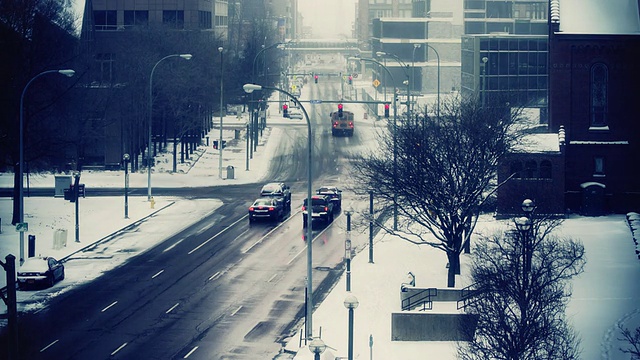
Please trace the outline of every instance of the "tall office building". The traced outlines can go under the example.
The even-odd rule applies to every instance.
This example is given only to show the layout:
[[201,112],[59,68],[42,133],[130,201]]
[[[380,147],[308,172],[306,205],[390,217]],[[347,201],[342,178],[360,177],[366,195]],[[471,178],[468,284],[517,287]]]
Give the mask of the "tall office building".
[[[465,34],[462,38],[462,51],[461,90],[465,96],[477,96],[482,102],[495,101],[513,106],[533,107],[547,109],[548,73],[547,69],[548,57],[548,0],[464,0],[464,30]],[[541,122],[546,120],[546,110],[540,110]]]

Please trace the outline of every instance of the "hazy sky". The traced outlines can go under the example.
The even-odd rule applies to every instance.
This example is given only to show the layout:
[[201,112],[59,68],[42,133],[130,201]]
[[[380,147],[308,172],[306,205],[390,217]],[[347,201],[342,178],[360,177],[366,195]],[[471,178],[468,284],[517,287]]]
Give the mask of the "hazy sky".
[[303,26],[312,26],[313,38],[339,38],[340,33],[352,38],[351,28],[355,19],[355,4],[356,0],[298,0],[299,11],[303,17]]

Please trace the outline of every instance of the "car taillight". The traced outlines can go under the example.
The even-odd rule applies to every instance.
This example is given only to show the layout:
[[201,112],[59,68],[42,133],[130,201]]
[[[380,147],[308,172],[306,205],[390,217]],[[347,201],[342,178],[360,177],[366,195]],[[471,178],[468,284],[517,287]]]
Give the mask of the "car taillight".
[[328,211],[328,207],[326,205],[324,208],[324,211]]
[[305,211],[306,210],[306,206],[303,205],[302,207],[302,211]]
[[249,207],[249,211],[254,211],[254,207]]
[[275,207],[272,207],[272,206],[267,209],[270,211],[274,211],[275,209]]
[[333,125],[334,128],[338,126],[338,122],[334,122]]
[[355,127],[354,126],[353,122],[349,122],[349,127],[351,128]]

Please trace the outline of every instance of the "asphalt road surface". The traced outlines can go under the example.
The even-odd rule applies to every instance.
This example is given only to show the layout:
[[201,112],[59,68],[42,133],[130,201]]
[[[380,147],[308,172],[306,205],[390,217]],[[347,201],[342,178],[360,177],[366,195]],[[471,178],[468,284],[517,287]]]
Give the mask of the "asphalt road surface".
[[[246,211],[260,185],[256,184],[192,189],[155,189],[157,196],[219,197],[225,204],[213,214],[91,282],[52,298],[44,310],[20,315],[20,359],[272,359],[279,353],[284,339],[294,335],[304,321],[307,258],[300,209],[307,185],[307,128],[289,129],[279,144],[270,178],[291,184],[293,193],[292,210],[287,219],[278,224],[260,223],[249,225]],[[357,130],[351,138],[335,138],[331,136],[329,116],[334,104],[305,105],[313,126],[313,188],[327,184],[342,186],[348,167],[347,158],[355,148],[370,140],[371,133]],[[333,285],[343,270],[344,240],[344,217],[338,216],[330,226],[314,224],[313,257],[313,293],[316,306]],[[86,266],[87,262],[109,261],[100,257],[101,245],[68,258],[65,267]],[[336,80],[312,85],[312,98],[334,99],[341,84]],[[101,189],[94,195],[109,195],[122,189]],[[133,232],[153,231],[144,221]],[[345,204],[354,204],[356,199],[344,193]],[[127,231],[117,236],[126,237]]]

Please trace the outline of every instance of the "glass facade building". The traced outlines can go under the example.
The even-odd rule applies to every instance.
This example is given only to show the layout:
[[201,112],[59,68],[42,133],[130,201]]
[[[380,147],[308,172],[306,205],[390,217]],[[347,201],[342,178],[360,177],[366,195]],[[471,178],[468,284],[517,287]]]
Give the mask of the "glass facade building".
[[539,107],[547,107],[548,73],[547,69],[548,57],[548,36],[502,34],[483,35],[463,36],[461,49],[462,53],[461,88],[464,95],[470,95],[479,94],[483,101],[494,100],[504,102],[508,101],[512,106]]

